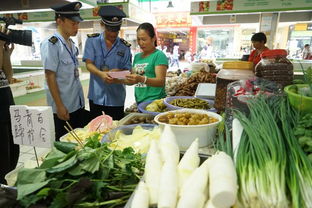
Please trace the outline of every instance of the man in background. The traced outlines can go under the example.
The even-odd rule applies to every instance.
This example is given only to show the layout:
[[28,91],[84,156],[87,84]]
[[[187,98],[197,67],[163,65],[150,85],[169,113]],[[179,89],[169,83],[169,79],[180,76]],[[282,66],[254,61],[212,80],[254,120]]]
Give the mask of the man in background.
[[309,44],[305,44],[302,54],[302,58],[305,59],[311,59],[312,57],[311,50],[310,49],[310,45]]

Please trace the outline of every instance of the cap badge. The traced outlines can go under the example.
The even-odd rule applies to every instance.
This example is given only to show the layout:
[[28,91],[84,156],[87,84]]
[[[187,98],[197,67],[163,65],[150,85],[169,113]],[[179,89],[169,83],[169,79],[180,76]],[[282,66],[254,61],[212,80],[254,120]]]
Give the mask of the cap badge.
[[113,17],[112,20],[112,22],[118,22],[118,17]]
[[78,2],[75,6],[75,10],[79,10],[81,7],[79,3]]

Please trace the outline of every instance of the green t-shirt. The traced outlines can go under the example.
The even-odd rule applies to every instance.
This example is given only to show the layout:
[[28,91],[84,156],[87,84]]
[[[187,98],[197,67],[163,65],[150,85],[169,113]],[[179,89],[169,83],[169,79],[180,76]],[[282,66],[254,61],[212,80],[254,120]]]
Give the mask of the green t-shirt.
[[[155,71],[155,67],[161,65],[167,65],[168,67],[168,60],[165,54],[161,51],[157,49],[154,52],[148,56],[143,58],[141,53],[135,55],[133,63],[133,68],[134,72],[140,75],[146,76],[149,78],[155,78],[156,76]],[[160,99],[166,97],[165,88],[166,87],[152,87],[142,83],[138,83],[135,87],[135,98],[137,103],[139,103],[145,101]]]

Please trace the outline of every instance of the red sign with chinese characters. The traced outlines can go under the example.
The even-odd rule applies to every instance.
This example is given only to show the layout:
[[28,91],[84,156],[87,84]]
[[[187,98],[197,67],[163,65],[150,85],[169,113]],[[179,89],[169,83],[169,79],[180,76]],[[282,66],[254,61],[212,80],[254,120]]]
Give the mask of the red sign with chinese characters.
[[197,33],[197,27],[192,27],[190,28],[189,41],[189,46],[191,53],[196,53],[196,49],[197,45],[196,43]]
[[156,18],[156,26],[157,28],[176,27],[190,27],[191,25],[191,17],[189,14],[189,12],[176,12],[172,13],[156,13],[154,14]]

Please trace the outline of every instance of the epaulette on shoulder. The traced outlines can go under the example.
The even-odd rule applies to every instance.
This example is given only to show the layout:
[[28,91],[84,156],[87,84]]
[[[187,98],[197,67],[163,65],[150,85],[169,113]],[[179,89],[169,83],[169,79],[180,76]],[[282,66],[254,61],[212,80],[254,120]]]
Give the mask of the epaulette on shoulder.
[[58,41],[58,38],[55,36],[53,36],[49,39],[49,43],[50,41],[53,45],[54,44]]
[[88,39],[89,38],[97,37],[101,34],[99,33],[94,33],[92,34],[87,34]]
[[131,44],[122,38],[119,39],[122,41],[123,45],[124,44],[128,47],[132,46],[131,45]]

